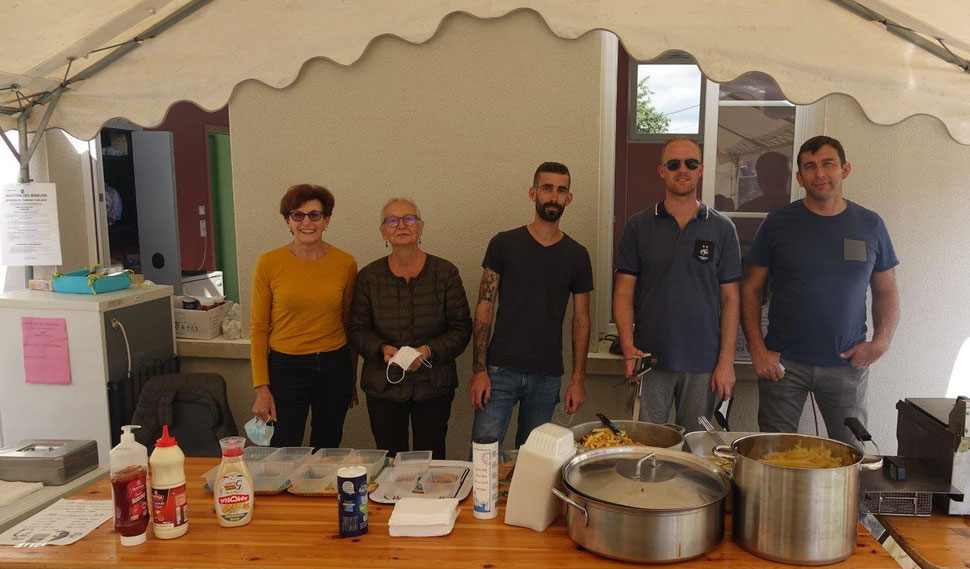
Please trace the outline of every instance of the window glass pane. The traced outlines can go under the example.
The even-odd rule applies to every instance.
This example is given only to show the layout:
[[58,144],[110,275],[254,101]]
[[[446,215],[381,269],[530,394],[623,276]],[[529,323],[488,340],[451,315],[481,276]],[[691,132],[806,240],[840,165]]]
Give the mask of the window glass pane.
[[699,68],[695,65],[663,64],[640,64],[638,68],[635,130],[635,134],[698,134],[700,129],[701,75]]
[[719,100],[756,101],[786,101],[785,97],[776,83],[770,76],[760,72],[750,72],[741,75],[737,80],[721,84],[719,96]]
[[[795,107],[721,106],[719,109],[715,193],[715,209],[720,211],[771,212],[791,202],[791,167],[795,111]],[[761,220],[734,218],[742,246],[749,245]]]

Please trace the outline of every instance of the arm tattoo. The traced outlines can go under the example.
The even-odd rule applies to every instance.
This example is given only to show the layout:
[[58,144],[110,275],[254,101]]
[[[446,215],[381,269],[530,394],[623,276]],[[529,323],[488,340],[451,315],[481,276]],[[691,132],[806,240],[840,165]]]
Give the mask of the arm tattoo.
[[473,339],[473,372],[476,373],[487,371],[486,363],[490,332],[490,323],[476,322],[474,326]]
[[479,298],[478,302],[494,302],[497,292],[497,288],[499,279],[499,275],[490,269],[486,268],[483,274],[480,286]]

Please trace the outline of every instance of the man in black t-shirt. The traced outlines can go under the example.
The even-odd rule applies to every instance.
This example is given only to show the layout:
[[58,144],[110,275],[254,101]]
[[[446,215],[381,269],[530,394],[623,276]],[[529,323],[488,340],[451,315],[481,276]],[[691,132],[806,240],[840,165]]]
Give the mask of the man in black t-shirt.
[[[572,199],[569,170],[560,163],[545,162],[537,170],[528,196],[535,204],[535,218],[529,225],[499,233],[490,241],[483,263],[484,272],[481,282],[473,332],[474,372],[469,388],[469,401],[476,409],[472,438],[496,437],[500,442],[504,439],[515,404],[520,404],[515,446],[523,444],[533,428],[550,421],[559,398],[563,369],[562,354],[562,326],[570,294],[574,301],[572,325],[573,357],[572,379],[565,392],[565,412],[574,414],[586,400],[585,369],[590,330],[590,292],[593,288],[591,261],[586,249],[559,229],[559,219]],[[493,335],[489,343],[495,300],[501,297]]]

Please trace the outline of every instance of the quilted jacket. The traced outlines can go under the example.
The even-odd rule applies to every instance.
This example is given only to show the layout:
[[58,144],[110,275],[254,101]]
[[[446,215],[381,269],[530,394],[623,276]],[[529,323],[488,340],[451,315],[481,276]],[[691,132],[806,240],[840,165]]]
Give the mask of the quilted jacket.
[[[458,270],[451,262],[429,254],[421,272],[409,281],[392,273],[386,257],[382,257],[363,268],[358,274],[347,332],[350,343],[362,357],[361,389],[368,395],[393,401],[424,400],[455,390],[458,384],[455,360],[466,348],[471,336],[472,324],[467,299]],[[423,366],[417,371],[407,373],[400,383],[394,384],[387,382],[386,367],[381,349],[383,344],[417,347],[426,344],[431,348],[430,368]],[[390,377],[395,381],[401,378],[400,369],[393,365]]]

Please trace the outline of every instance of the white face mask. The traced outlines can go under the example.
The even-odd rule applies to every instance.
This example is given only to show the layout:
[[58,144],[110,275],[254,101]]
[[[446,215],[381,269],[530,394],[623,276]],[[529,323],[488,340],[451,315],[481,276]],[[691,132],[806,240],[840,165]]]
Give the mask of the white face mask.
[[246,423],[244,427],[247,435],[252,442],[259,446],[269,446],[275,429],[273,425],[264,421],[258,417],[255,417]]
[[[402,346],[389,361],[386,368],[386,378],[389,383],[393,384],[397,384],[403,381],[408,369],[413,363],[417,359],[421,357],[421,353],[413,347],[407,346]],[[390,380],[390,369],[391,365],[396,365],[403,370],[402,377],[396,381]],[[433,366],[426,360],[422,360],[423,365],[429,368]]]

